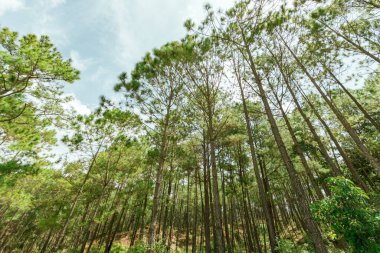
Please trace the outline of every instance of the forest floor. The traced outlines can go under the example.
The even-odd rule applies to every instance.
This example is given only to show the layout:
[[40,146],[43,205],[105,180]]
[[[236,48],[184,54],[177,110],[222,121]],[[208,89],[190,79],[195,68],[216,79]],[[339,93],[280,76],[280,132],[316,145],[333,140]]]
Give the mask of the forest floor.
[[[285,229],[284,230],[282,234],[281,233],[282,238],[286,238],[286,239],[290,240],[296,244],[303,244],[305,241],[303,234],[296,230],[294,226],[290,225]],[[176,234],[174,233],[173,237],[172,235],[171,241],[170,252],[175,252],[177,248],[178,249],[184,248],[186,244],[186,234],[182,232],[179,236],[177,244],[176,241]],[[119,233],[116,237],[116,242],[122,245],[123,247],[128,248],[130,247],[131,241],[130,234],[128,233]],[[193,249],[192,248],[192,239],[190,235],[189,242],[189,250]],[[138,244],[140,240],[136,237],[134,244],[134,245]],[[142,241],[146,242],[147,238],[145,234],[142,239]],[[243,238],[243,231],[241,231],[240,235],[242,240]],[[197,231],[198,235],[200,235],[200,231]],[[197,244],[199,243],[197,239]]]
[[[116,241],[126,248],[129,248],[131,243],[131,239],[129,233],[121,233],[116,236]],[[185,243],[186,239],[186,235],[185,234],[181,234],[178,239],[178,241],[177,248],[181,247],[186,244]],[[176,239],[175,234],[172,238],[171,242],[170,251],[175,251],[176,247]],[[142,241],[146,242],[147,240],[147,238],[144,234],[144,238],[143,236]],[[140,240],[137,238],[136,237],[134,244],[136,245]],[[191,249],[191,244],[190,242],[189,249]]]

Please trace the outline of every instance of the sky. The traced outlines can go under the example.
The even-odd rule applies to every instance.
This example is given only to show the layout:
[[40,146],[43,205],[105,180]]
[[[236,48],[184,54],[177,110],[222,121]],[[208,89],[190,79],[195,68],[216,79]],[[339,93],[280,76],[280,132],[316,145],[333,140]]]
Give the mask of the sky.
[[189,18],[195,21],[201,21],[205,14],[204,5],[209,2],[215,9],[226,9],[233,5],[234,0],[92,0],[0,0],[0,27],[7,27],[21,35],[31,33],[39,35],[48,35],[54,44],[66,59],[71,57],[74,67],[81,71],[81,79],[73,84],[65,85],[65,92],[75,98],[72,104],[80,113],[87,113],[98,105],[100,96],[104,95],[109,98],[116,99],[122,95],[113,92],[113,87],[119,74],[124,71],[129,72],[133,67],[147,52],[168,42],[180,39],[186,32],[183,26],[184,21]]

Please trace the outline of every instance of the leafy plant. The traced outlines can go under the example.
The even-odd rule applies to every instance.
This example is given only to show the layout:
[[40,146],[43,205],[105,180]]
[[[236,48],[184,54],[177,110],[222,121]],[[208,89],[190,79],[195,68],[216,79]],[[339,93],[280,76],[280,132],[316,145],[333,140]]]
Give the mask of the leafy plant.
[[279,240],[277,248],[278,252],[283,253],[306,253],[311,252],[313,251],[309,251],[308,246],[307,244],[299,245],[298,245],[291,241],[286,239],[281,239],[283,240]]
[[354,252],[380,252],[380,212],[378,207],[374,204],[366,193],[349,180],[342,177],[336,177],[334,178],[329,178],[327,181],[331,188],[332,196],[320,201],[314,203],[311,207],[314,216],[316,220],[330,226],[337,236],[344,238],[349,244],[353,248]]
[[[132,253],[144,253],[147,251],[148,247],[144,242],[140,242],[131,247],[125,252]],[[167,248],[165,244],[161,242],[158,242],[154,244],[154,252],[157,253],[164,253],[168,252]]]
[[127,252],[130,253],[145,253],[146,251],[146,245],[142,242],[140,242],[129,248]]

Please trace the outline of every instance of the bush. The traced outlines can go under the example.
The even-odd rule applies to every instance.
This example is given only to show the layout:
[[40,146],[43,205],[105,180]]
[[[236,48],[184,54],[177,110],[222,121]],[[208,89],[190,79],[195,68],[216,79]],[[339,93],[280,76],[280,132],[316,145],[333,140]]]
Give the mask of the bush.
[[125,253],[129,252],[125,247],[120,244],[116,243],[114,243],[111,249],[110,253]]
[[145,244],[143,242],[139,242],[137,243],[131,247],[129,248],[127,252],[130,253],[145,253],[147,248]]
[[[148,248],[146,244],[143,242],[138,242],[133,246],[128,249],[127,253],[145,253]],[[166,245],[160,242],[156,242],[154,246],[154,252],[157,253],[164,253],[168,252],[167,249]]]
[[313,215],[317,221],[321,222],[331,227],[331,228],[337,236],[345,239],[352,248],[354,252],[363,253],[371,253],[380,252],[380,211],[363,190],[357,187],[349,180],[342,177],[335,177],[327,180],[332,192],[332,196],[320,201],[314,203],[311,207]]
[[286,239],[282,239],[278,241],[278,244],[277,248],[278,252],[283,253],[307,253],[312,252],[314,251],[310,251],[309,246],[308,244],[298,245],[297,245],[291,241]]

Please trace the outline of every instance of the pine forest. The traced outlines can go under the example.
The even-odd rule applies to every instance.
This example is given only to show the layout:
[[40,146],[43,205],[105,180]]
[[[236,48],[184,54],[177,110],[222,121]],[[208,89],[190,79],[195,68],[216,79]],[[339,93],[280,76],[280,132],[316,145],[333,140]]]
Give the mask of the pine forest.
[[[95,109],[88,114],[80,114],[64,106],[72,98],[64,92],[64,86],[75,85],[82,73],[73,66],[71,58],[63,56],[47,35],[21,34],[3,25],[0,32],[0,252],[133,253],[193,252],[324,253],[352,252],[373,253],[380,251],[380,0],[297,0],[293,2],[274,0],[239,0],[231,8],[222,10],[206,3],[202,22],[187,20],[184,24],[184,36],[178,40],[168,42],[142,55],[132,70],[120,73],[113,86],[115,97],[102,95]],[[59,143],[67,149],[66,154],[55,158],[52,153]],[[86,92],[91,93],[90,82]]]

